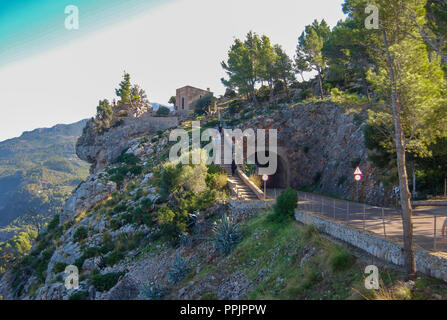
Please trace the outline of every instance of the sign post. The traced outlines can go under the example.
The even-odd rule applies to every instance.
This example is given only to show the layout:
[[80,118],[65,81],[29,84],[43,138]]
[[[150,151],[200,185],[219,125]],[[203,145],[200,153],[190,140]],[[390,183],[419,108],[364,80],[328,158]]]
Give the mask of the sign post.
[[354,173],[354,179],[356,182],[356,193],[357,203],[359,200],[359,194],[358,196],[359,190],[359,184],[362,179],[362,176],[363,174],[359,166],[357,166]]
[[266,201],[266,182],[268,181],[269,177],[268,175],[264,174],[262,175],[262,179],[264,183],[264,201]]

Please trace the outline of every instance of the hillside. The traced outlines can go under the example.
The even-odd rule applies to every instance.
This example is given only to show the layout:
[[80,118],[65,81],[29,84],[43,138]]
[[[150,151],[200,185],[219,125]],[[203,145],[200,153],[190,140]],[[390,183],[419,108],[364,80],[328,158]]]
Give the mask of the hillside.
[[[214,165],[174,165],[168,161],[169,150],[173,143],[168,141],[169,130],[154,130],[144,114],[137,118],[127,118],[118,125],[98,133],[94,120],[89,122],[77,144],[77,153],[91,162],[95,168],[87,179],[75,189],[60,215],[56,215],[39,237],[28,255],[0,279],[0,294],[5,299],[87,299],[91,300],[124,299],[295,299],[429,298],[446,297],[447,287],[439,281],[422,276],[414,282],[404,283],[402,273],[392,267],[388,268],[382,291],[365,293],[362,289],[364,267],[371,258],[325,236],[311,227],[305,227],[289,218],[275,220],[272,209],[258,210],[241,210],[231,204],[226,173]],[[272,111],[267,108],[257,110],[265,123],[277,125],[276,116],[290,109],[300,110],[300,105],[285,104]],[[64,285],[65,269],[69,265],[76,265],[80,273],[80,288],[67,290]],[[353,125],[353,117],[345,117],[344,122],[328,128],[327,139],[332,139],[331,131],[342,132]],[[222,114],[227,123],[243,126],[240,113],[237,118],[222,105]],[[218,120],[211,116],[206,118],[202,116],[194,119],[201,120],[202,128],[214,128]],[[300,113],[300,122],[313,121],[316,112]],[[177,127],[189,130],[190,121],[186,120]],[[247,110],[255,107],[249,104],[243,106]],[[319,106],[332,111],[332,106]],[[335,175],[331,178],[336,182],[339,178]],[[308,105],[309,111],[317,106]]]
[[38,129],[24,133],[19,137],[0,142],[0,226],[5,226],[21,215],[31,214],[52,215],[60,209],[72,190],[88,175],[88,164],[78,159],[75,153],[75,144],[77,139],[81,134],[87,120],[83,120],[76,123],[67,125],[57,125],[51,128]]

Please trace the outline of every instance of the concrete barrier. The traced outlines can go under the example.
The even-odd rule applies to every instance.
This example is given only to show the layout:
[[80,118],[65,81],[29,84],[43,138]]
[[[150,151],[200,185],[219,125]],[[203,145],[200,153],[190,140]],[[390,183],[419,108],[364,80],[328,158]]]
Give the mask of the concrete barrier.
[[443,200],[428,200],[424,201],[413,201],[411,202],[414,207],[421,206],[447,206],[447,201]]
[[[337,239],[341,240],[366,252],[376,257],[399,266],[404,266],[404,256],[403,245],[395,241],[381,237],[380,235],[366,231],[360,230],[350,227],[345,224],[331,220],[325,217],[320,216],[303,212],[299,210],[295,210],[295,218],[302,223],[309,225],[315,225],[317,229]],[[415,248],[415,257],[417,269],[420,272],[438,279],[447,281],[447,258],[419,248]]]

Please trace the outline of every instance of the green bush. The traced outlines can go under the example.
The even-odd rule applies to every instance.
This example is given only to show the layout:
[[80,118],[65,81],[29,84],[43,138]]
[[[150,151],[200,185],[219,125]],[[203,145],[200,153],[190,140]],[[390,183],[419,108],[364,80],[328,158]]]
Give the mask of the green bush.
[[195,113],[199,115],[203,114],[209,111],[207,110],[210,109],[217,99],[214,97],[212,93],[209,93],[196,101],[194,108]]
[[329,259],[329,261],[332,271],[337,272],[342,271],[347,269],[352,265],[353,261],[353,257],[349,252],[342,248],[336,247],[335,247],[330,254]]
[[287,189],[282,191],[278,197],[276,202],[274,206],[274,214],[278,220],[282,220],[288,218],[294,217],[294,211],[297,207],[298,197],[297,191],[291,188]]
[[264,86],[266,85],[262,86],[256,91],[256,97],[259,102],[265,102],[269,101],[271,91],[269,86]]
[[124,163],[128,165],[136,165],[139,161],[138,157],[137,157],[132,153],[123,153],[116,159],[115,163]]
[[141,166],[136,166],[132,167],[129,171],[130,172],[134,175],[136,176],[140,175],[143,171],[143,167]]
[[65,269],[67,266],[67,264],[62,262],[56,262],[53,267],[53,272],[55,273],[59,273],[65,271]]
[[104,263],[109,266],[113,266],[114,265],[123,259],[124,259],[124,254],[120,252],[112,252],[103,258]]
[[124,274],[125,273],[122,272],[118,273],[110,273],[102,275],[97,274],[92,277],[92,283],[95,289],[100,292],[107,291],[114,287],[118,281],[120,277],[124,275]]
[[55,230],[59,225],[59,215],[55,215],[52,220],[48,223],[47,230],[50,231]]
[[79,227],[78,227],[73,236],[74,241],[77,242],[81,241],[86,238],[87,238],[88,234],[87,228],[83,226]]
[[309,99],[314,97],[314,95],[312,91],[313,90],[307,89],[303,90],[300,94],[301,101],[302,100],[304,100]]
[[159,106],[159,107],[156,112],[156,116],[161,117],[168,116],[170,113],[170,109],[164,106]]
[[229,109],[228,109],[231,114],[235,114],[240,112],[242,109],[242,104],[241,102],[237,100],[232,100],[229,105]]

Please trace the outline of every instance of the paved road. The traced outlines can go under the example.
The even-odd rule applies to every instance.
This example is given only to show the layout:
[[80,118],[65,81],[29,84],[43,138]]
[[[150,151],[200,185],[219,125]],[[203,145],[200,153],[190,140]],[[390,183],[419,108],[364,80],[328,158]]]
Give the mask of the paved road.
[[[402,241],[402,222],[400,210],[389,208],[383,208],[383,218],[382,215],[382,208],[362,204],[339,199],[335,199],[315,194],[299,192],[299,208],[302,210],[326,216],[339,221],[342,221],[355,228],[367,230],[371,232],[377,233],[397,241]],[[413,212],[414,236],[415,244],[427,250],[434,251],[435,244],[434,239],[434,234],[435,230],[434,225],[436,216],[436,251],[447,252],[447,243],[442,243],[441,231],[443,222],[447,217],[447,207],[416,207]],[[267,196],[271,198],[275,198],[275,194],[278,196],[281,190],[268,189]]]

